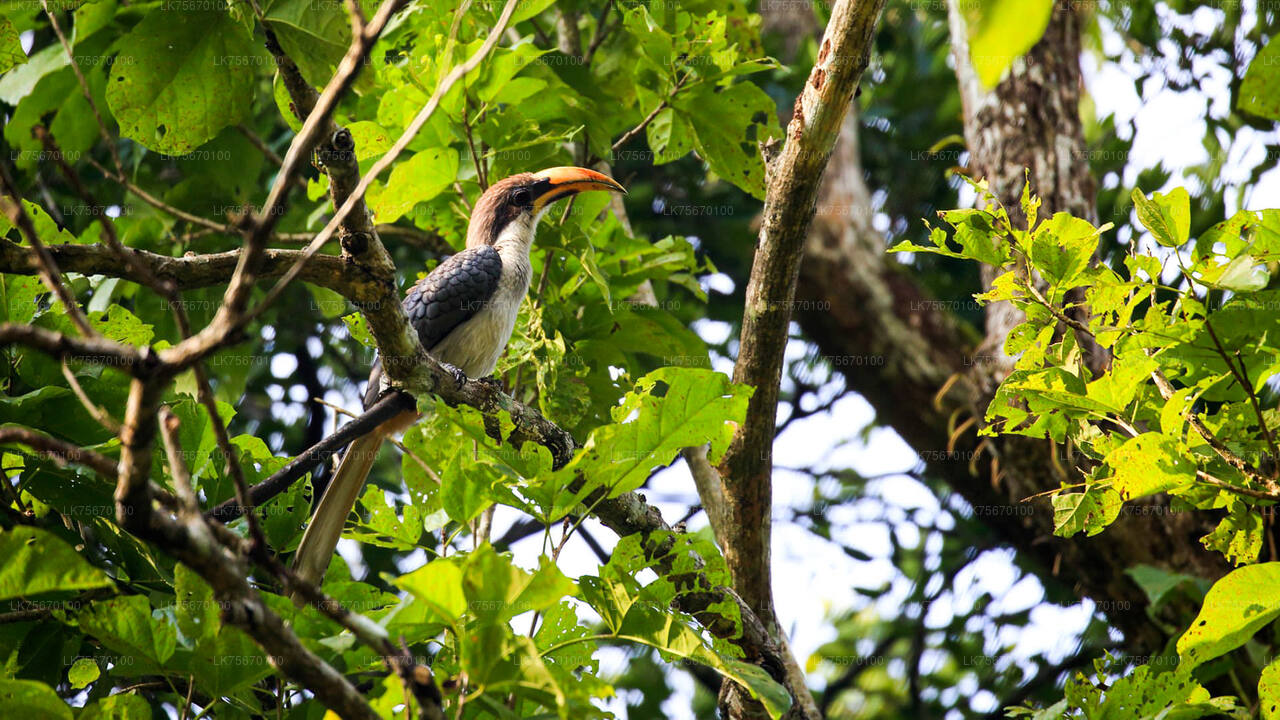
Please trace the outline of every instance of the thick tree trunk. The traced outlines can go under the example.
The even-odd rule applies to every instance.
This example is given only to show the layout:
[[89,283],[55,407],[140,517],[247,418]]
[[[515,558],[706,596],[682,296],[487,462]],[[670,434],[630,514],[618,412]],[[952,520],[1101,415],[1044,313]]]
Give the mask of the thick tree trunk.
[[[962,3],[950,0],[949,14],[952,51],[964,112],[964,133],[970,157],[968,174],[976,180],[985,179],[1017,227],[1026,222],[1019,202],[1026,183],[1042,199],[1041,218],[1063,211],[1097,224],[1096,186],[1087,158],[1079,107],[1081,88],[1079,17],[1069,2],[1059,0],[1043,37],[1023,58],[1016,60],[1004,78],[992,91],[984,89],[971,63]],[[1010,303],[991,304],[986,311],[986,348],[998,355],[1004,339],[1023,319]],[[1097,369],[1105,365],[1105,353],[1086,338],[1090,366]],[[988,287],[997,272],[995,268],[983,266],[983,281]]]

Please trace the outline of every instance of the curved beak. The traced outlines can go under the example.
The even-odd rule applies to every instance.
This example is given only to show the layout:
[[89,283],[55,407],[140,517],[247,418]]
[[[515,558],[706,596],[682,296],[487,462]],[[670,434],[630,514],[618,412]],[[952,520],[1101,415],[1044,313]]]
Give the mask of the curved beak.
[[580,192],[593,191],[615,191],[626,194],[626,190],[619,183],[605,175],[589,169],[572,166],[563,166],[545,169],[534,174],[537,179],[534,189],[534,209],[538,212],[557,200]]

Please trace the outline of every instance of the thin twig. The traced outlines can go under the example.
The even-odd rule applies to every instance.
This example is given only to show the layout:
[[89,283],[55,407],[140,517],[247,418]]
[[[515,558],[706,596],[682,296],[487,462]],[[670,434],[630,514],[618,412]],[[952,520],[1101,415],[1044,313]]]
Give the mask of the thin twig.
[[39,263],[41,279],[49,290],[62,302],[70,318],[86,339],[102,337],[90,324],[84,313],[64,283],[61,273],[48,250],[38,236],[33,223],[23,205],[23,200],[15,181],[4,164],[0,162],[0,179],[4,192],[12,198],[12,203],[6,203],[0,200],[11,223],[18,227],[29,243]]
[[[234,236],[241,234],[242,230],[233,224],[218,222],[177,208],[152,195],[123,176],[114,174],[91,157],[86,157],[87,162],[101,172],[112,181],[118,183],[127,191],[151,206],[182,221],[215,232]],[[294,242],[310,241],[314,236],[309,233],[275,233],[271,236],[276,239]]]
[[[1271,454],[1272,461],[1276,468],[1280,468],[1280,451],[1277,447],[1273,434],[1268,426],[1257,396],[1252,385],[1249,381],[1244,366],[1244,361],[1237,350],[1236,355],[1240,363],[1239,370],[1231,359],[1213,328],[1209,318],[1205,316],[1204,321],[1205,327],[1217,351],[1250,401]],[[1280,485],[1274,489],[1280,490]]]
[[279,166],[283,164],[282,158],[258,135],[249,127],[242,123],[236,126],[236,129],[270,161],[275,165]]
[[488,189],[489,185],[487,177],[487,169],[476,149],[473,138],[469,113],[470,104],[469,99],[464,104],[462,112],[462,124],[464,133],[476,172],[477,180],[482,193]]
[[646,129],[662,110],[668,107],[669,103],[675,96],[688,78],[690,74],[686,74],[678,79],[668,96],[657,106],[636,126],[622,135],[611,147],[611,151],[616,153],[622,148],[633,138]]
[[[442,81],[428,101],[386,154],[381,157],[360,180],[341,207],[307,247],[295,267],[290,269],[271,289],[255,309],[246,314],[245,320],[251,320],[272,304],[299,273],[301,264],[320,249],[364,195],[371,183],[395,161],[434,113],[444,95],[464,76],[477,67],[496,45],[520,0],[507,0],[502,13],[486,39],[473,55],[460,65],[454,67]],[[323,94],[317,108],[322,106],[324,99]],[[376,19],[369,24],[372,28]]]
[[16,426],[0,427],[0,444],[14,443],[28,446],[42,454],[59,462],[68,462],[82,465],[91,469],[106,478],[115,478],[118,463],[103,455],[30,429]]
[[102,407],[98,405],[89,397],[68,365],[64,358],[61,363],[62,372],[70,388],[93,419],[116,435],[120,429],[120,423],[116,420]]
[[72,46],[63,32],[55,15],[50,9],[47,0],[41,0],[41,5],[68,58],[83,95],[88,103],[103,141],[106,145],[120,176],[125,175],[124,167],[115,144],[97,107],[88,83],[80,68]]
[[1275,493],[1264,491],[1255,490],[1234,485],[1215,477],[1201,470],[1197,470],[1196,476],[1203,482],[1225,491],[1259,500],[1280,501],[1280,493]]
[[190,515],[199,517],[199,501],[191,484],[191,474],[184,460],[178,433],[180,421],[166,405],[159,409],[159,426],[177,496],[183,510]]
[[614,5],[613,0],[608,0],[596,18],[596,31],[583,58],[583,66],[590,66],[593,56],[604,40],[621,21],[621,17],[610,23],[605,23],[609,18],[609,14]]

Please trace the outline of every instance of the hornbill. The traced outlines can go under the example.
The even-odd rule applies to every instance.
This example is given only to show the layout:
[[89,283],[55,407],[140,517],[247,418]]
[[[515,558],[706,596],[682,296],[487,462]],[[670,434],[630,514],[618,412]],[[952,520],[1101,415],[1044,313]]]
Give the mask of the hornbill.
[[[553,202],[580,192],[598,190],[626,191],[619,183],[601,173],[578,167],[554,167],[535,173],[522,173],[504,179],[489,187],[475,204],[468,227],[465,249],[449,257],[408,291],[402,305],[424,348],[437,360],[466,377],[482,378],[492,373],[511,336],[521,302],[527,294],[531,279],[530,253],[539,219]],[[371,432],[353,441],[324,493],[294,557],[294,570],[305,580],[318,583],[326,572],[347,517],[358,498],[384,437],[412,426],[419,416],[410,410],[388,420]],[[376,360],[363,398],[366,409],[376,402],[381,391],[382,367]]]

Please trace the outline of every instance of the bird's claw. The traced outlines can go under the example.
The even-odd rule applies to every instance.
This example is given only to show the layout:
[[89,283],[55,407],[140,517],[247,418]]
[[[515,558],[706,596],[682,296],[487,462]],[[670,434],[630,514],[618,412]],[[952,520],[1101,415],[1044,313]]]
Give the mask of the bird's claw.
[[465,373],[458,367],[446,362],[442,362],[441,364],[445,370],[449,372],[453,377],[456,383],[460,386],[466,383],[468,379]]
[[493,375],[488,375],[476,381],[487,386],[501,391],[503,388],[503,381]]

